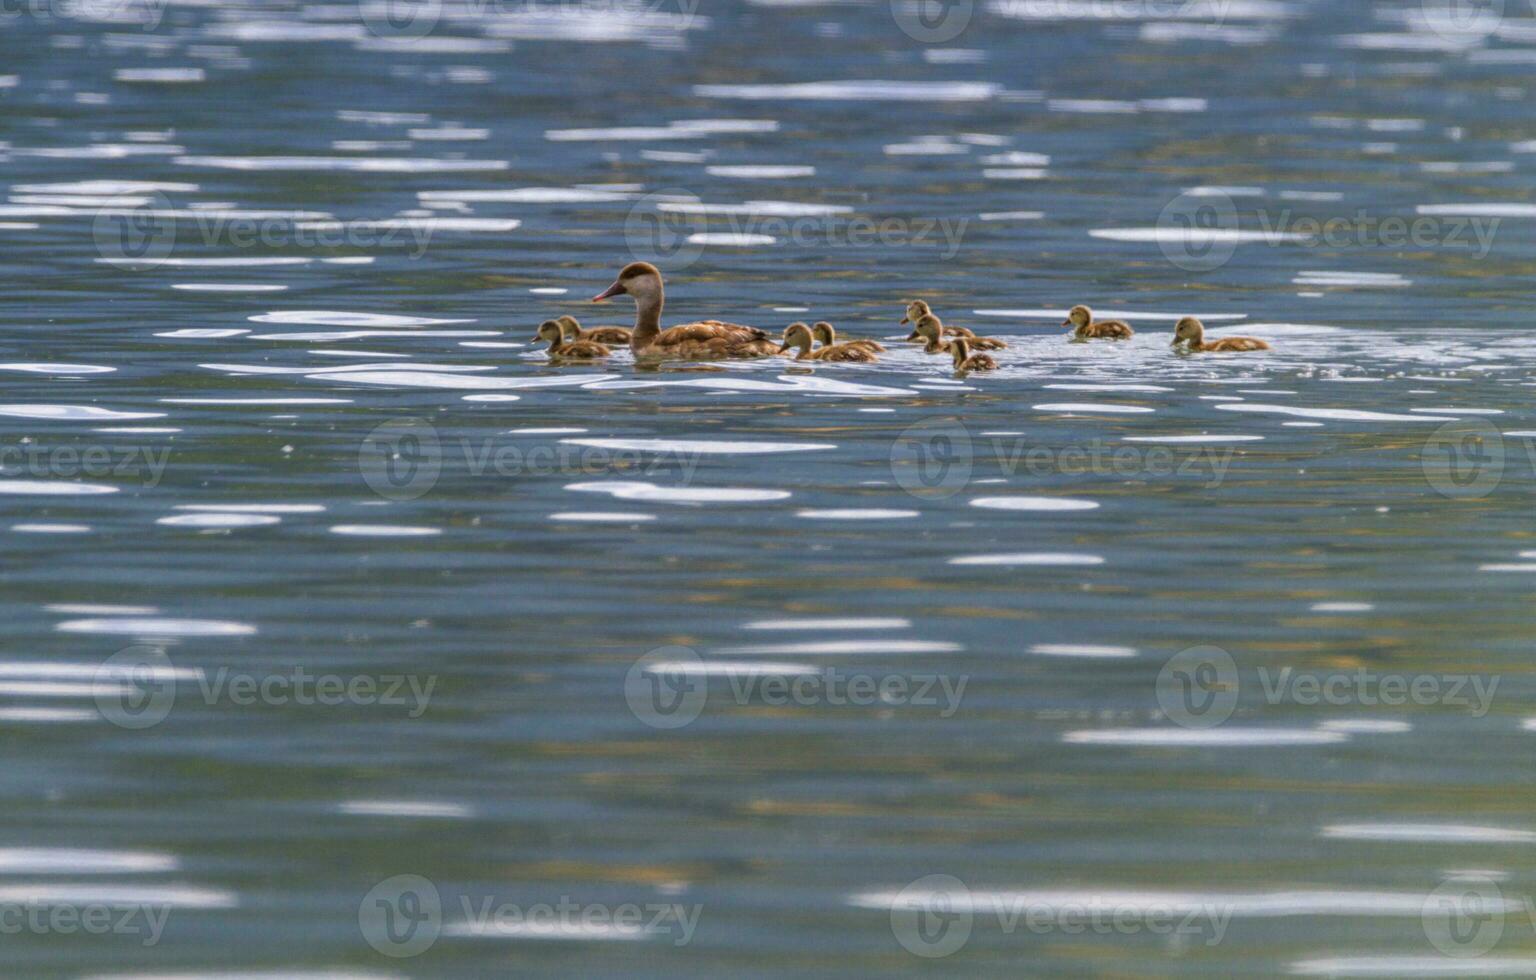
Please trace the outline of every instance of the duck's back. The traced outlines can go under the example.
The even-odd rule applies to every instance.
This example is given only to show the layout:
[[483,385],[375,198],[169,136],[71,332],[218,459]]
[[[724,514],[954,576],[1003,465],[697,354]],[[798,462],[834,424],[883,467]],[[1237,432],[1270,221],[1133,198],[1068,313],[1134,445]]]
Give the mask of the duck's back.
[[707,320],[679,325],[663,330],[644,348],[645,352],[655,355],[686,357],[764,356],[778,352],[779,344],[772,340],[767,333],[757,328],[715,320]]
[[1213,352],[1230,352],[1268,350],[1272,349],[1270,344],[1257,338],[1245,337],[1228,337],[1204,344],[1202,350]]
[[1078,331],[1078,337],[1085,339],[1128,339],[1133,336],[1134,332],[1130,325],[1121,320],[1105,320],[1092,323]]

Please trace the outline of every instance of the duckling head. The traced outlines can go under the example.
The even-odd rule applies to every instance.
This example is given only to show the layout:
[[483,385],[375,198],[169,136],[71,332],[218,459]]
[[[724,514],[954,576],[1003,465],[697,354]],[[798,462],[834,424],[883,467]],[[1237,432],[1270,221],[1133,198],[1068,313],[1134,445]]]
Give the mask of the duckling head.
[[830,345],[835,343],[835,329],[832,324],[826,321],[818,321],[812,327],[812,335],[815,340],[825,345]]
[[562,315],[554,319],[561,327],[563,332],[563,336],[570,337],[576,337],[580,335],[581,328],[578,320],[572,316],[568,315]]
[[796,347],[806,351],[813,345],[813,329],[803,322],[798,321],[789,325],[785,330],[783,336],[783,342],[780,348],[781,353]]
[[1062,325],[1077,328],[1087,327],[1092,321],[1092,311],[1086,305],[1076,305],[1069,312]]
[[662,279],[659,270],[652,264],[645,262],[632,262],[624,267],[615,281],[608,289],[594,297],[591,302],[599,302],[618,295],[629,295],[635,298],[637,304],[644,305],[660,299],[662,292]]
[[1192,316],[1185,316],[1177,322],[1172,346],[1178,346],[1182,343],[1189,343],[1195,345],[1203,344],[1203,325],[1200,320]]
[[539,327],[534,339],[547,341],[551,347],[557,346],[563,342],[563,332],[561,324],[555,320],[545,320]]
[[907,302],[905,316],[898,322],[905,324],[910,322],[915,323],[922,317],[932,313],[931,308],[924,300],[912,300]]
[[964,338],[955,338],[950,341],[950,349],[952,354],[954,366],[959,367],[970,355],[969,343]]

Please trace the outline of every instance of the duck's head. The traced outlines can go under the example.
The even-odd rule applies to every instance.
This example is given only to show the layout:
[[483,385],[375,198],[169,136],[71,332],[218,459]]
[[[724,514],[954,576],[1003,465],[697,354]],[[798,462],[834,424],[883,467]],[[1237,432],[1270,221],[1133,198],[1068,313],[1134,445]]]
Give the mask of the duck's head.
[[626,294],[635,298],[636,302],[641,304],[660,297],[662,292],[662,275],[655,266],[645,262],[632,262],[624,267],[615,281],[608,289],[592,298],[592,302],[600,302],[614,296]]
[[792,348],[806,349],[812,347],[813,337],[812,328],[803,322],[798,321],[789,325],[784,331],[782,344],[780,348],[780,352],[786,351]]
[[912,300],[907,302],[905,316],[898,322],[905,324],[910,322],[915,323],[923,316],[931,314],[931,309],[925,301],[919,300]]
[[1086,305],[1075,305],[1069,312],[1062,325],[1072,327],[1076,329],[1088,326],[1092,321],[1092,311]]
[[913,338],[927,341],[931,343],[938,343],[942,337],[943,327],[941,321],[935,316],[930,313],[918,317],[914,324]]
[[553,347],[563,342],[563,332],[561,324],[556,320],[545,320],[539,327],[534,339],[548,342]]
[[818,321],[811,328],[813,337],[816,341],[825,345],[830,345],[835,343],[835,329],[832,324],[826,321]]
[[1192,316],[1184,316],[1176,324],[1172,346],[1178,346],[1183,343],[1191,343],[1197,345],[1203,342],[1203,325],[1200,320]]
[[579,336],[581,328],[578,320],[572,316],[568,315],[562,315],[554,319],[560,325],[563,332],[563,336]]
[[958,367],[961,364],[970,356],[969,342],[962,338],[955,338],[950,341],[950,350],[952,354],[954,365]]

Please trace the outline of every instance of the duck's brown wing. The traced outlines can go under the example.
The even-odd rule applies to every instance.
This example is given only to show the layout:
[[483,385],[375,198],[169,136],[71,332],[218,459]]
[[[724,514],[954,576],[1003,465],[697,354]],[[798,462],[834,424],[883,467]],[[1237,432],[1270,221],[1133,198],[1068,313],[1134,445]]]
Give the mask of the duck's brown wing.
[[998,350],[1005,349],[1008,345],[1003,341],[992,338],[976,337],[972,337],[969,342],[971,347],[976,350]]
[[629,345],[631,341],[632,331],[628,328],[617,326],[600,326],[583,329],[581,339],[603,344]]
[[955,327],[945,326],[943,331],[946,336],[960,337],[970,339],[976,336],[970,329],[962,327]]
[[781,345],[760,329],[721,321],[709,320],[679,325],[662,331],[645,350],[648,355],[696,359],[765,356],[778,353]]
[[1085,337],[1101,339],[1127,339],[1133,336],[1134,332],[1130,325],[1121,320],[1105,320],[1090,324],[1086,329]]
[[818,352],[821,360],[841,362],[870,362],[876,359],[874,353],[866,347],[856,343],[849,343],[824,347]]
[[587,340],[576,340],[551,350],[551,356],[555,358],[576,359],[592,359],[610,356],[611,352],[609,348],[601,344]]
[[1210,351],[1223,352],[1251,351],[1272,349],[1268,343],[1260,339],[1248,337],[1228,337],[1206,344],[1203,349]]
[[887,349],[881,344],[875,341],[866,339],[857,339],[844,342],[839,346],[860,347],[873,352],[882,353]]

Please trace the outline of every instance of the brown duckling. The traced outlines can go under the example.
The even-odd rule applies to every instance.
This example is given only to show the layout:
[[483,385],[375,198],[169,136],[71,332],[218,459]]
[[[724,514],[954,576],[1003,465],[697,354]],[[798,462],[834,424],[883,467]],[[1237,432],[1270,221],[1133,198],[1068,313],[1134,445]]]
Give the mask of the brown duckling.
[[1177,322],[1172,346],[1177,347],[1183,344],[1187,345],[1185,349],[1190,352],[1235,352],[1271,350],[1271,345],[1267,342],[1257,338],[1241,336],[1224,337],[1208,343],[1204,341],[1202,321],[1194,317],[1186,315]]
[[1095,339],[1127,340],[1134,336],[1134,331],[1127,322],[1115,319],[1094,321],[1091,309],[1083,304],[1072,307],[1062,325],[1074,327],[1072,339],[1075,343]]
[[[933,316],[932,310],[926,302],[921,300],[908,301],[905,315],[899,322],[903,324],[911,323],[915,325],[923,316]],[[957,336],[973,339],[974,335],[969,329],[961,327],[943,327],[944,333],[950,336]],[[923,340],[918,331],[914,328],[913,332],[905,339],[910,342]]]
[[627,346],[631,343],[632,331],[628,328],[617,326],[605,325],[584,329],[573,316],[563,315],[556,318],[571,339],[584,340],[606,345]]
[[549,342],[549,357],[553,360],[567,359],[576,360],[590,360],[611,356],[611,350],[606,346],[587,340],[568,340],[567,332],[557,320],[546,320],[540,326],[534,339]]
[[838,343],[835,329],[832,324],[826,321],[819,321],[812,325],[813,338],[823,345],[822,349],[840,346],[854,346],[861,347],[876,353],[882,353],[887,350],[883,345],[873,340],[863,339],[850,340]]
[[766,332],[752,327],[715,320],[694,321],[662,330],[660,320],[664,304],[664,288],[661,274],[655,266],[645,262],[632,262],[624,267],[614,283],[591,301],[600,302],[617,295],[630,295],[636,302],[636,323],[631,335],[630,347],[637,359],[708,360],[728,358],[755,358],[780,353],[781,345],[773,341]]
[[785,329],[781,352],[787,352],[793,348],[798,348],[799,352],[794,360],[801,361],[810,360],[838,362],[872,363],[878,358],[874,353],[866,348],[847,344],[812,350],[814,337],[812,328],[801,322],[795,322]]
[[953,359],[955,371],[963,373],[973,371],[995,370],[998,366],[995,360],[989,355],[982,353],[971,353],[971,345],[967,338],[956,338],[949,340],[949,349]]

